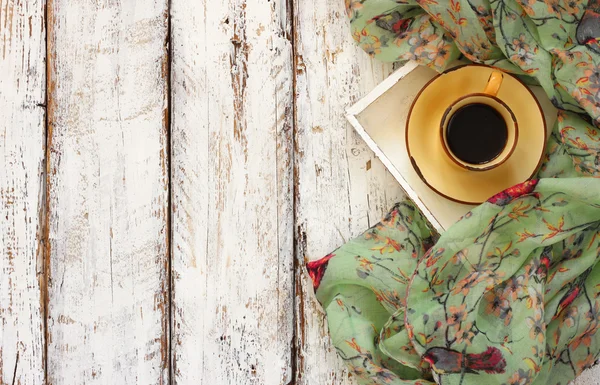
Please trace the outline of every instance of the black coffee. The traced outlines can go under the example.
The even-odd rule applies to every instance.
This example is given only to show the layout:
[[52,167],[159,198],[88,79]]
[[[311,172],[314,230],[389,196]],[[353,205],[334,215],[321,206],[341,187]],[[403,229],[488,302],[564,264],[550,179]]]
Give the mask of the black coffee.
[[447,142],[452,153],[458,158],[465,162],[473,164],[482,164],[490,161],[497,157],[503,150],[506,144],[508,134],[506,124],[502,116],[493,108],[487,105],[479,103],[474,103],[462,107],[455,112],[451,117],[447,127]]

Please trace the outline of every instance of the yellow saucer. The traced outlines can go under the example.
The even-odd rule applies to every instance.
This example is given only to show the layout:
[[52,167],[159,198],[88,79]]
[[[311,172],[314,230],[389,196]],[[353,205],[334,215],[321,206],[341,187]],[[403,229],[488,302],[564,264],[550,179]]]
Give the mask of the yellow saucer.
[[437,76],[427,83],[414,100],[408,115],[406,131],[406,141],[409,157],[417,173],[426,184],[440,195],[460,203],[479,204],[500,191],[531,178],[541,162],[546,142],[546,124],[541,106],[528,87],[514,76],[506,74],[497,97],[505,103],[514,113],[519,129],[518,142],[510,158],[500,166],[487,171],[471,171],[460,167],[449,158],[442,146],[440,135],[440,122],[445,111],[454,101],[467,94],[482,92],[486,85],[493,68],[481,65],[466,65],[453,68]]

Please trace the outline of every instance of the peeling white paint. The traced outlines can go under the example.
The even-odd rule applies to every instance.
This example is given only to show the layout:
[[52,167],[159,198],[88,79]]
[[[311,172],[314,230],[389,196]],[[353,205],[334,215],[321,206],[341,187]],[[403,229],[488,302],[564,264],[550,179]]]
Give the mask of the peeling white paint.
[[0,384],[41,384],[44,378],[44,342],[40,282],[43,266],[40,259],[42,250],[43,179],[45,144],[45,66],[44,62],[45,42],[44,1],[0,0],[0,213]]
[[168,379],[168,298],[167,265],[169,232],[168,225],[167,92],[167,0],[123,0],[92,2],[85,0],[50,0],[48,5],[49,47],[49,164],[48,187],[49,200],[48,309],[48,382],[54,384],[82,383],[91,384],[166,384]]
[[173,54],[172,77],[172,132],[173,294],[173,344],[174,384],[288,384],[292,379],[291,371],[293,324],[293,249],[292,124],[293,116],[291,23],[285,0],[264,2],[227,0],[223,2],[171,0]]

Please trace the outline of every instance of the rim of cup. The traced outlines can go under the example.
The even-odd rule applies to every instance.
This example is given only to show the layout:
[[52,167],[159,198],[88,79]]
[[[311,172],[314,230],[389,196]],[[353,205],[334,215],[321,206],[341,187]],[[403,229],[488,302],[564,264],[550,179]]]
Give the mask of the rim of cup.
[[[505,163],[513,153],[516,147],[519,133],[517,120],[513,112],[508,105],[496,96],[485,93],[472,93],[463,96],[456,100],[445,110],[440,123],[440,137],[443,148],[449,158],[456,164],[462,168],[472,171],[487,171],[495,168]],[[480,164],[474,164],[458,159],[449,148],[446,137],[446,132],[447,122],[451,116],[450,111],[459,103],[465,100],[474,97],[482,97],[491,99],[502,106],[509,114],[514,126],[514,138],[512,144],[506,143],[501,152],[487,162]],[[503,155],[503,159],[497,163],[492,163],[502,155],[508,145],[511,146],[510,150]],[[501,115],[508,129],[509,124],[501,113]],[[488,105],[495,110],[498,110],[492,105]]]

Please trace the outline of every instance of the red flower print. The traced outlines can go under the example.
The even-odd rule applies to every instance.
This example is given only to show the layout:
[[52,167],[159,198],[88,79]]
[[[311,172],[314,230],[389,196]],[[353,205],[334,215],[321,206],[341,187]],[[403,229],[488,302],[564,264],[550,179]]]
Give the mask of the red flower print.
[[332,253],[318,260],[308,262],[306,265],[307,270],[313,282],[313,286],[315,291],[317,290],[320,284],[322,278],[325,272],[329,260],[336,255]]
[[486,201],[499,206],[504,206],[509,203],[513,200],[519,197],[524,195],[529,194],[534,190],[539,180],[533,179],[516,185],[505,190],[493,196]]

